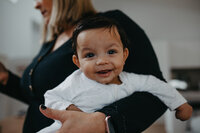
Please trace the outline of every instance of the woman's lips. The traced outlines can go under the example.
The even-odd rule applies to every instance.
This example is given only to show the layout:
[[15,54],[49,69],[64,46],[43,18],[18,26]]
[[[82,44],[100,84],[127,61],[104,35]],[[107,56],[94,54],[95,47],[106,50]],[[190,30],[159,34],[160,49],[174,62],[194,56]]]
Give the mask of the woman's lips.
[[47,14],[47,11],[43,11],[40,13],[44,16],[48,15]]

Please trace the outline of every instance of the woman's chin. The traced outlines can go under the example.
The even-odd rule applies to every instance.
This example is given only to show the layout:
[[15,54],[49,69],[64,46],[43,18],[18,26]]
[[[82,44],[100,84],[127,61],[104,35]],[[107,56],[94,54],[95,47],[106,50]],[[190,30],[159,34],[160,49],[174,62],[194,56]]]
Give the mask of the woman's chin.
[[43,21],[44,19],[44,23],[46,26],[49,22],[49,17],[47,18],[48,17],[44,17]]

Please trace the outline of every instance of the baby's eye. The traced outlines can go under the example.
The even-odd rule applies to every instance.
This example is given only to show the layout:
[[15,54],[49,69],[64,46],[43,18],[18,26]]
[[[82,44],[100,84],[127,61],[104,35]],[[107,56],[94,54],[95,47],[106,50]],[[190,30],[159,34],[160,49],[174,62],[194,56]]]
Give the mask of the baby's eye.
[[89,58],[94,57],[94,53],[87,53],[85,56],[85,58]]
[[116,50],[110,50],[109,49],[108,54],[112,54],[117,53]]

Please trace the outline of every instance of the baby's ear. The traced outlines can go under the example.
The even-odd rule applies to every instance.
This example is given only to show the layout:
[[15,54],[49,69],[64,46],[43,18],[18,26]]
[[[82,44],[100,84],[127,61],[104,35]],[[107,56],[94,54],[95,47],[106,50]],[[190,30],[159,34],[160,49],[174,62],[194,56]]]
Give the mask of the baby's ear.
[[124,64],[127,58],[128,58],[129,52],[128,48],[124,48],[123,54],[124,58]]
[[79,68],[80,68],[80,65],[77,55],[73,55],[72,58],[73,63]]

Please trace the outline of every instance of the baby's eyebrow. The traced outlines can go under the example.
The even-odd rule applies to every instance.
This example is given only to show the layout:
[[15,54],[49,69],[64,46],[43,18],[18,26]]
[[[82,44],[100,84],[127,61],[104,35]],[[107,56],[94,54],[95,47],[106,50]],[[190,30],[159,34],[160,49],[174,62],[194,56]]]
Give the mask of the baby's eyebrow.
[[86,47],[81,50],[82,51],[90,51],[92,49],[90,48]]
[[116,44],[118,43],[112,43],[108,45],[108,48],[115,46],[113,47],[119,47],[121,46]]
[[91,50],[91,48],[84,48],[81,50]]

